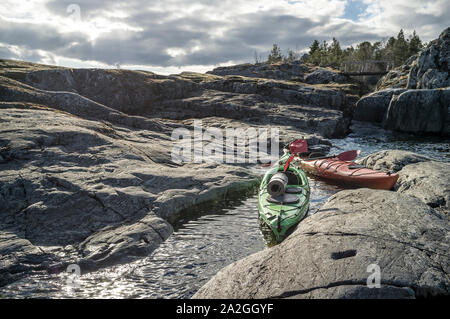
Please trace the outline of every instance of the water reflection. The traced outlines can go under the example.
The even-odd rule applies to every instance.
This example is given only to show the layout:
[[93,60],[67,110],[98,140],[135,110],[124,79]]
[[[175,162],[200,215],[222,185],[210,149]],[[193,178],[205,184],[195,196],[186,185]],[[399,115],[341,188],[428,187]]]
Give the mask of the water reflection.
[[232,201],[222,205],[202,209],[188,219],[176,225],[174,234],[147,258],[124,265],[109,268],[82,276],[78,282],[81,289],[69,289],[65,283],[65,273],[58,276],[40,275],[27,278],[0,289],[0,297],[6,297],[87,298],[189,298],[210,278],[224,266],[265,248],[264,240],[258,224],[257,213],[257,197],[254,195],[244,200]]

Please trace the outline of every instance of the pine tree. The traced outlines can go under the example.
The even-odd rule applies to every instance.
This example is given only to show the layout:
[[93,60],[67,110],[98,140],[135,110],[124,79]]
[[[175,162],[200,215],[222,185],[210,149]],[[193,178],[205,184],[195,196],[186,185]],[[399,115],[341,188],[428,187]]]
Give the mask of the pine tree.
[[409,47],[408,49],[409,44],[405,39],[404,33],[402,28],[399,32],[393,48],[393,54],[394,62],[395,66],[400,66],[409,56]]
[[355,57],[358,61],[362,61],[371,60],[373,57],[374,50],[371,43],[367,41],[365,41],[357,45],[356,51],[355,53]]
[[422,41],[421,41],[419,37],[414,30],[414,31],[411,37],[410,38],[408,52],[410,57],[411,56],[419,52],[423,47]]
[[271,64],[277,63],[282,61],[283,57],[281,53],[281,50],[277,44],[273,44],[273,47],[271,53],[269,54],[267,62]]
[[309,55],[312,56],[314,53],[318,51],[320,45],[318,40],[314,40],[311,46],[310,47]]
[[320,46],[318,52],[320,53],[319,57],[319,61],[318,65],[323,66],[327,66],[328,64],[328,57],[329,49],[327,41],[324,40]]
[[334,68],[338,68],[342,62],[343,53],[338,40],[337,39],[333,37],[332,42],[329,49],[328,65]]
[[373,44],[373,49],[374,59],[377,60],[382,60],[383,56],[383,46],[382,42],[378,41]]
[[320,46],[320,44],[318,40],[314,40],[310,48],[309,54],[308,61],[309,62],[315,65],[319,65],[321,57]]
[[396,37],[391,37],[387,40],[372,43],[367,41],[359,43],[354,49],[353,45],[342,50],[338,41],[335,37],[329,45],[325,40],[321,43],[315,39],[310,47],[309,53],[306,61],[313,64],[323,66],[330,66],[337,69],[343,62],[362,61],[372,60],[379,61],[387,61],[394,62],[395,67],[401,65],[412,55],[417,53],[425,46],[420,39],[415,30],[412,35],[406,41],[403,29],[401,29]]
[[396,40],[394,37],[390,37],[385,46],[382,50],[382,58],[385,60],[390,61],[394,61],[394,48]]
[[288,52],[288,54],[284,59],[285,62],[292,62],[298,59],[298,54],[296,54],[293,50],[289,49]]

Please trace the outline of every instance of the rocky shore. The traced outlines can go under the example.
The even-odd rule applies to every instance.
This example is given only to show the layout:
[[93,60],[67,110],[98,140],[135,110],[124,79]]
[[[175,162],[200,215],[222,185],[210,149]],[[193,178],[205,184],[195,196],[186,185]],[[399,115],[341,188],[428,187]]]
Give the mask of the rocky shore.
[[[327,152],[331,144],[326,138],[344,136],[347,132],[352,112],[359,93],[359,86],[350,80],[312,84],[288,76],[264,77],[186,73],[170,76],[163,76],[141,71],[62,68],[8,60],[0,60],[0,223],[0,286],[32,273],[64,271],[68,264],[78,264],[84,272],[119,263],[126,263],[149,254],[172,233],[172,223],[183,215],[183,211],[210,200],[219,200],[253,188],[258,182],[258,176],[250,170],[252,163],[221,164],[213,163],[174,163],[170,157],[174,143],[170,136],[176,128],[186,128],[192,131],[194,119],[202,119],[204,128],[278,128],[284,142],[300,135],[307,138],[309,143]],[[288,69],[301,68],[305,78],[318,70],[314,67],[297,64],[275,66],[281,75],[293,73]],[[328,76],[338,77],[337,73],[327,71]]]
[[[304,136],[310,146],[326,153],[331,149],[330,139],[346,137],[352,120],[375,122],[389,129],[421,134],[431,133],[446,136],[449,131],[448,49],[450,28],[402,68],[380,80],[378,91],[361,98],[366,89],[359,83],[335,71],[298,62],[274,64],[249,64],[217,68],[205,74],[192,73],[164,76],[142,71],[64,68],[9,60],[0,61],[0,287],[32,274],[62,272],[70,264],[77,264],[85,272],[147,256],[173,233],[172,224],[197,205],[214,200],[221,200],[252,189],[258,184],[259,174],[253,169],[257,163],[175,163],[170,156],[173,146],[172,134],[175,129],[193,130],[195,120],[202,120],[203,130],[207,128],[278,128],[283,143]],[[388,150],[370,155],[360,160],[367,167],[399,173],[400,177],[394,191],[378,191],[366,189],[346,190],[333,195],[318,212],[302,221],[292,235],[279,245],[250,256],[226,267],[197,292],[194,298],[411,298],[449,295],[449,228],[448,217],[450,197],[449,163],[437,161],[411,152]],[[371,289],[366,286],[369,265],[377,265],[381,271],[381,289]]]
[[[400,177],[396,191],[361,189],[342,191],[331,197],[319,211],[301,222],[291,236],[277,246],[257,253],[224,268],[195,294],[193,298],[415,298],[448,296],[450,292],[450,260],[449,256],[450,228],[448,221],[450,185],[450,178],[441,174],[450,169],[450,163],[437,162],[414,153],[402,151],[384,151],[368,156],[360,161],[370,167],[390,171],[399,171]],[[367,284],[374,264],[380,271],[380,288],[370,288]]]
[[400,67],[390,72],[380,80],[377,86],[378,91],[369,94],[358,101],[355,109],[354,120],[380,123],[387,129],[418,134],[435,134],[448,137],[450,132],[450,28],[446,28],[437,39],[432,41],[417,56],[413,56]]
[[[358,162],[367,167],[388,172],[398,172],[400,177],[393,191],[362,189],[341,191],[331,197],[319,211],[301,222],[291,236],[277,246],[260,252],[231,264],[220,271],[195,294],[193,298],[418,298],[449,296],[450,292],[450,233],[449,216],[450,188],[450,163],[437,161],[411,152],[395,150],[386,150],[362,158]],[[387,129],[420,135],[433,134],[448,137],[450,118],[449,72],[450,50],[450,28],[444,30],[438,39],[431,42],[419,55],[411,57],[404,65],[383,77],[377,85],[378,90],[361,98],[357,103],[352,120],[377,123]],[[374,288],[368,285],[375,268],[379,271],[379,286]]]

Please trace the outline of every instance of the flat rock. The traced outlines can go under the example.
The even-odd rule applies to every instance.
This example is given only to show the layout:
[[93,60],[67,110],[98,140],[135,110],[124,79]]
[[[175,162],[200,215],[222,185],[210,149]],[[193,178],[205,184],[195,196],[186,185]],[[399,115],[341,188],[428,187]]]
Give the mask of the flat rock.
[[199,90],[198,85],[192,81],[180,77],[163,76],[143,71],[92,69],[80,69],[44,67],[30,63],[25,65],[17,65],[21,63],[7,60],[0,60],[0,75],[19,81],[36,89],[58,92],[67,92],[74,93],[101,104],[129,114],[136,114],[141,113],[150,107],[155,102],[168,99],[184,98]]
[[91,270],[121,262],[125,262],[148,255],[173,232],[170,222],[184,209],[206,201],[224,197],[251,188],[256,182],[255,176],[249,171],[238,165],[198,164],[174,165],[170,156],[172,146],[170,136],[173,127],[156,126],[154,130],[139,130],[122,126],[115,126],[108,122],[86,120],[65,112],[28,103],[14,103],[8,106],[4,101],[0,106],[0,208],[0,271],[2,284],[34,270],[47,270],[54,267],[64,271],[64,265],[75,263],[81,265],[83,270]]
[[[81,69],[58,68],[0,59],[0,93],[4,102],[30,102],[62,110],[87,119],[102,120],[139,128],[144,128],[152,122],[139,116],[131,116],[138,114],[150,118],[160,118],[177,120],[198,117],[217,116],[231,118],[248,119],[253,122],[275,117],[289,121],[291,114],[283,115],[286,105],[294,106],[294,112],[307,119],[308,125],[302,125],[302,130],[308,133],[319,133],[326,137],[340,137],[346,134],[350,121],[350,115],[356,102],[357,87],[351,82],[329,85],[311,85],[294,81],[274,78],[256,78],[234,75],[223,76],[185,72],[178,75],[162,76],[150,72],[119,70]],[[288,68],[276,66],[284,70]],[[298,64],[293,63],[292,69]]]
[[[348,129],[350,118],[344,116],[343,112],[333,108],[328,108],[317,106],[310,106],[311,102],[304,105],[294,104],[298,102],[289,103],[290,98],[281,96],[275,103],[272,98],[268,98],[259,94],[225,92],[213,90],[205,90],[201,95],[185,99],[171,100],[164,101],[154,108],[160,108],[159,116],[174,119],[183,119],[194,118],[203,119],[207,117],[219,117],[236,120],[245,121],[254,124],[277,125],[281,127],[291,126],[303,132],[309,132],[317,134],[327,138],[344,136]],[[181,109],[185,110],[182,112],[178,111]],[[282,97],[286,102],[282,102]],[[320,93],[325,96],[324,92]],[[332,94],[328,97],[332,98]]]
[[323,68],[320,68],[306,75],[305,76],[305,82],[311,84],[318,84],[339,83],[344,83],[349,81],[348,77],[345,76],[335,71]]
[[295,81],[302,81],[305,74],[312,72],[315,68],[311,65],[297,61],[292,61],[294,62],[278,63],[274,64],[262,63],[251,64],[249,63],[223,67],[219,67],[207,72],[207,74],[212,74],[221,76],[234,75],[249,77]]
[[[413,298],[429,296],[448,296],[450,292],[450,265],[449,258],[450,228],[448,222],[428,206],[416,198],[400,193],[378,190],[359,189],[342,191],[332,196],[318,212],[302,221],[292,235],[279,245],[262,251],[230,265],[221,270],[195,294],[194,298],[348,298]],[[369,276],[373,275],[373,265],[379,266],[381,288],[369,288],[367,284]]]

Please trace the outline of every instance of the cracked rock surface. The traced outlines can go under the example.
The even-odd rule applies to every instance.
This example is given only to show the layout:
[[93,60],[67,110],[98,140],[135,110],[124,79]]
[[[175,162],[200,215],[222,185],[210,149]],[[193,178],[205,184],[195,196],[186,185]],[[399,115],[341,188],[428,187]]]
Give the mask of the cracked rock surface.
[[324,138],[344,135],[347,131],[358,88],[354,83],[332,83],[308,84],[283,75],[287,72],[312,72],[316,69],[306,65],[274,66],[282,77],[255,78],[243,76],[188,73],[166,76],[140,71],[65,68],[8,60],[0,60],[0,287],[31,273],[42,271],[63,272],[67,265],[77,263],[85,272],[118,263],[125,263],[148,255],[172,233],[172,224],[185,209],[210,200],[217,200],[251,189],[257,182],[257,175],[248,167],[257,164],[174,163],[170,157],[174,144],[170,136],[175,128],[193,130],[193,120],[202,119],[204,128],[279,128],[283,143],[301,136],[327,153],[331,143]]
[[207,200],[224,196],[228,192],[237,191],[254,183],[254,177],[242,167],[212,164],[188,164],[184,166],[169,165],[170,140],[166,134],[115,126],[99,122],[81,119],[65,113],[57,113],[49,110],[12,108],[0,110],[0,154],[2,158],[0,162],[0,283],[6,283],[30,271],[60,268],[69,263],[77,263],[85,270],[91,270],[119,262],[125,262],[135,257],[146,256],[171,234],[173,228],[167,221],[182,209]]
[[[395,298],[411,298],[435,296],[448,296],[450,292],[450,261],[449,257],[450,229],[448,223],[443,221],[443,217],[417,198],[400,193],[380,190],[359,189],[342,191],[332,196],[320,210],[300,223],[294,233],[279,245],[252,255],[224,268],[195,294],[193,298]],[[368,277],[374,273],[369,266],[374,264],[380,267],[380,288],[371,288],[367,287]]]
[[370,168],[387,172],[398,172],[399,178],[395,187],[396,191],[416,197],[437,211],[447,216],[450,211],[450,175],[446,172],[450,172],[450,163],[436,161],[422,155],[407,151],[395,150],[387,150],[368,155],[358,161],[358,162]]

